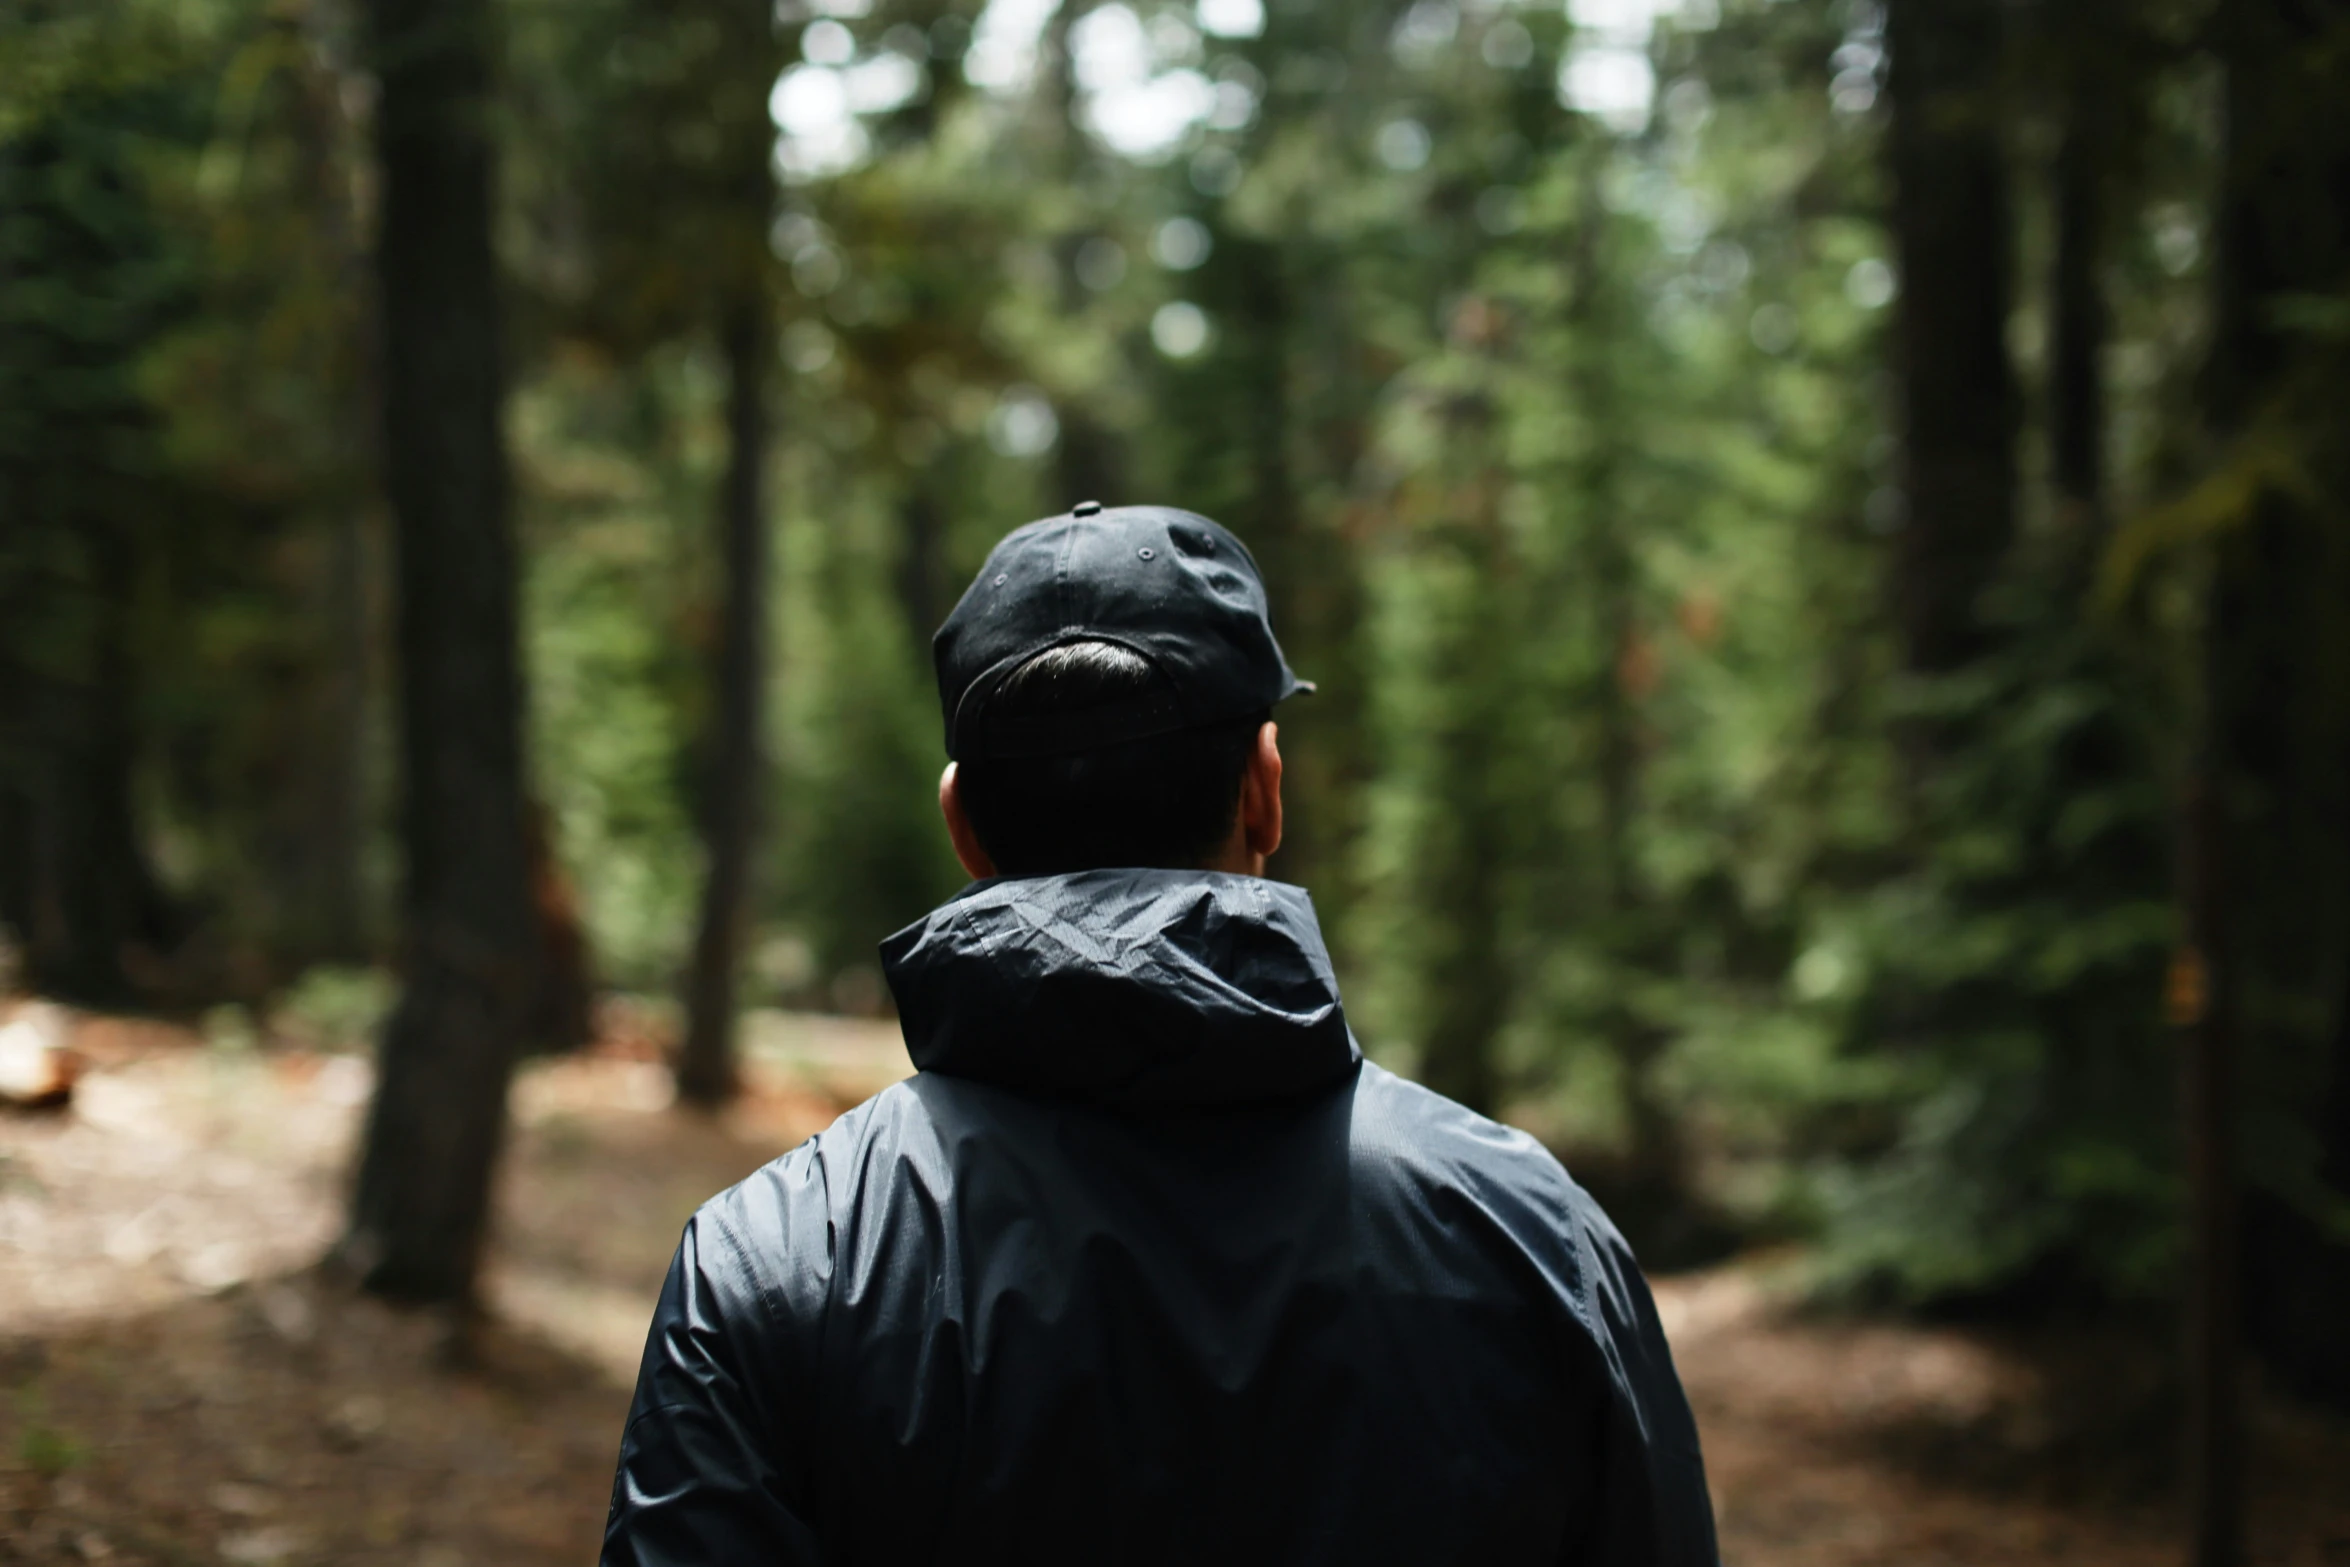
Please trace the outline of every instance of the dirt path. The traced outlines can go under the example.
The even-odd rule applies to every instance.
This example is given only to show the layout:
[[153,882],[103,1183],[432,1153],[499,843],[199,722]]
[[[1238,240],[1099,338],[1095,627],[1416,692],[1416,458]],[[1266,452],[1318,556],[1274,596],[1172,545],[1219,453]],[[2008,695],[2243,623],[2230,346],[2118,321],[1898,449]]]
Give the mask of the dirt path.
[[[99,1063],[68,1115],[0,1117],[0,1563],[535,1565],[592,1561],[643,1324],[680,1224],[694,1206],[907,1068],[890,1030],[828,1019],[757,1019],[750,1102],[717,1123],[673,1110],[657,1066],[615,1057],[535,1064],[519,1080],[487,1325],[461,1334],[433,1315],[393,1312],[322,1286],[305,1268],[334,1234],[344,1159],[368,1078],[357,1057],[205,1050],[162,1031],[91,1024],[81,1041]],[[2104,1367],[2094,1340],[2078,1346],[2109,1426],[2065,1406],[2044,1344],[2031,1357],[1978,1338],[1898,1326],[1803,1322],[1774,1308],[1752,1269],[1664,1281],[1658,1292],[1704,1432],[1728,1562],[1751,1567],[2178,1562],[2161,1477],[2102,1462],[2112,1421],[2148,1418],[2127,1355]],[[2257,1429],[2262,1492],[2259,1562],[2350,1564],[2350,1432],[2267,1404]]]

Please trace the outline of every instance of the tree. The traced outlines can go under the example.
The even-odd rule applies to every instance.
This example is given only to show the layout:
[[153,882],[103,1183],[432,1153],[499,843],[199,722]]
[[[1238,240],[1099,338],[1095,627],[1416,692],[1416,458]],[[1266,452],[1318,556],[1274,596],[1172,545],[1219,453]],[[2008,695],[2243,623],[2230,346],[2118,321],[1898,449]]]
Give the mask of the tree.
[[[360,867],[369,814],[365,760],[370,667],[380,630],[373,626],[364,581],[368,534],[378,499],[363,482],[347,482],[330,497],[328,561],[318,599],[332,641],[321,683],[317,729],[326,753],[309,792],[309,869],[303,903],[317,924],[312,951],[349,962],[368,954],[368,924]],[[302,194],[334,279],[355,299],[366,299],[365,263],[352,171],[359,155],[343,96],[350,79],[347,6],[314,0],[300,16],[304,47],[295,52]],[[338,380],[335,422],[367,452],[373,419],[372,357],[363,341],[364,306],[353,306],[341,337],[354,364]],[[367,465],[355,460],[347,465],[350,481],[360,481]]]
[[[2343,604],[2350,603],[2350,540],[2340,499],[2350,478],[2339,435],[2341,397],[2350,380],[2339,327],[2350,281],[2350,119],[2325,65],[2350,41],[2350,23],[2330,8],[2283,0],[2232,0],[2218,11],[2227,128],[2216,228],[2212,345],[2201,391],[2217,460],[2204,492],[2231,498],[2215,508],[2202,659],[2204,709],[2186,827],[2191,875],[2181,883],[2189,959],[2207,974],[2204,1015],[2188,1041],[2188,1125],[2194,1172],[2193,1474],[2198,1567],[2239,1561],[2243,1549],[2234,1360],[2237,1268],[2251,1262],[2252,1327],[2264,1347],[2305,1384],[2350,1397],[2339,1324],[2350,1305],[2350,1251],[2338,1226],[2350,1188],[2350,1003],[2342,978],[2350,933],[2350,704]],[[2290,1105],[2287,1163],[2245,1144],[2260,1191],[2237,1229],[2234,1164],[2242,1098]]]
[[[1365,772],[1364,691],[1355,646],[1362,611],[1361,550],[1342,530],[1346,514],[1315,491],[1344,493],[1353,484],[1378,380],[1366,367],[1345,254],[1290,205],[1255,203],[1252,211],[1185,178],[1168,181],[1172,206],[1208,237],[1206,255],[1186,269],[1178,288],[1218,326],[1206,351],[1190,364],[1167,367],[1159,403],[1170,413],[1174,492],[1182,503],[1215,515],[1248,543],[1264,574],[1275,627],[1291,663],[1320,689],[1279,713],[1293,810],[1274,875],[1309,886],[1329,928],[1345,928],[1359,829],[1352,806]],[[1376,81],[1395,6],[1382,4],[1335,12],[1302,10],[1272,15],[1259,38],[1234,41],[1230,77],[1264,86],[1253,121],[1229,133],[1221,148],[1238,169],[1259,166],[1304,142],[1358,135],[1360,106],[1328,106],[1284,64],[1320,49]]]
[[773,434],[776,343],[771,223],[775,202],[768,96],[788,52],[777,33],[786,10],[723,3],[653,4],[646,0],[602,0],[527,20],[520,50],[530,66],[525,111],[534,123],[532,183],[523,200],[543,238],[534,276],[552,338],[615,358],[642,377],[659,352],[686,344],[708,349],[723,374],[723,470],[711,499],[710,610],[692,623],[709,627],[694,712],[698,729],[684,773],[702,858],[698,919],[679,988],[687,1019],[673,1063],[680,1095],[697,1104],[715,1105],[735,1092],[736,973],[760,856],[762,801],[770,786],[764,730],[769,686],[772,508],[767,476]]
[[[1078,61],[1072,39],[1098,0],[1061,0],[1046,24],[1040,51],[1036,106],[1044,170],[1055,198],[1076,208],[1065,212],[1050,237],[1059,318],[1065,329],[1072,327],[1083,311],[1085,289],[1078,269],[1085,247],[1099,238],[1085,178],[1095,154],[1078,122]],[[1053,389],[1058,434],[1052,451],[1056,493],[1047,503],[1057,510],[1093,498],[1107,505],[1130,504],[1128,464],[1115,434],[1092,406],[1100,386],[1074,390]]]
[[771,533],[766,476],[771,416],[767,389],[776,355],[767,233],[773,198],[766,96],[778,59],[766,18],[754,8],[724,6],[712,23],[721,47],[712,55],[710,121],[718,155],[715,222],[725,245],[716,260],[717,338],[727,375],[726,462],[719,512],[722,601],[701,816],[705,861],[704,893],[686,987],[686,1031],[675,1068],[680,1095],[698,1104],[716,1104],[736,1092],[736,978],[757,852],[762,798],[769,785],[764,738],[768,670]]
[[761,796],[767,785],[763,733],[767,675],[770,532],[764,476],[769,416],[766,391],[774,337],[762,280],[755,275],[741,285],[719,330],[728,376],[726,419],[728,453],[720,520],[724,585],[703,815],[704,893],[686,989],[687,1025],[675,1070],[681,1095],[704,1106],[722,1101],[736,1091],[735,1046],[736,976],[758,836]]
[[526,1022],[537,963],[527,840],[517,636],[517,557],[502,420],[505,373],[493,237],[492,21],[486,0],[371,0],[371,43],[380,85],[375,124],[382,207],[376,261],[382,311],[385,481],[396,526],[404,850],[403,990],[385,1030],[343,1255],[369,1290],[418,1301],[468,1303],[474,1288],[513,1059]]
[[1514,871],[1522,860],[1526,800],[1510,788],[1517,779],[1504,754],[1516,709],[1521,622],[1509,585],[1521,574],[1500,515],[1501,483],[1492,377],[1500,320],[1487,302],[1472,295],[1456,311],[1452,354],[1425,369],[1397,401],[1390,441],[1414,445],[1431,458],[1389,499],[1387,508],[1398,562],[1387,625],[1410,652],[1398,648],[1384,699],[1399,802],[1410,812],[1409,847],[1397,881],[1408,903],[1408,929],[1397,946],[1413,970],[1420,1078],[1431,1087],[1482,1113],[1500,1108],[1503,1082],[1495,1044],[1516,999],[1510,923]]
[[2107,406],[2101,365],[2110,336],[2110,314],[2100,273],[2105,260],[2110,197],[2120,150],[2120,65],[2109,57],[2119,28],[2103,4],[2065,6],[2055,52],[2060,62],[2058,147],[2055,159],[2055,232],[2049,307],[2051,338],[2047,413],[2051,474],[2059,502],[2092,534],[2105,511]]
[[1980,600],[2013,537],[2018,402],[2006,344],[2011,295],[2011,205],[2000,115],[2001,9],[1985,0],[1890,0],[1886,20],[1892,111],[1888,145],[1893,183],[1892,227],[1901,280],[1897,325],[1906,515],[1897,548],[1896,597],[1912,667],[1927,674],[1951,672],[1984,649]]
[[0,919],[17,931],[28,981],[45,991],[90,1004],[120,1005],[143,997],[135,960],[166,948],[183,924],[151,868],[133,805],[139,692],[132,617],[141,549],[164,491],[153,412],[139,394],[135,377],[143,346],[181,310],[181,265],[136,165],[143,133],[154,131],[182,82],[170,79],[147,91],[93,84],[66,91],[0,140],[0,514],[0,836]]
[[1644,740],[1641,706],[1656,678],[1652,641],[1639,622],[1639,569],[1627,516],[1625,472],[1636,455],[1628,450],[1625,389],[1617,384],[1621,302],[1604,298],[1609,217],[1597,195],[1602,172],[1594,167],[1585,176],[1578,229],[1570,262],[1568,391],[1582,432],[1576,485],[1585,500],[1576,551],[1598,649],[1582,699],[1594,731],[1592,755],[1599,797],[1597,840],[1591,847],[1600,882],[1591,943],[1607,955],[1613,972],[1598,1024],[1616,1060],[1626,1123],[1625,1178],[1628,1198],[1656,1210],[1678,1201],[1684,1173],[1678,1129],[1659,1092],[1658,1061],[1671,1035],[1637,1005],[1643,977],[1663,965],[1656,929],[1660,922],[1638,868]]

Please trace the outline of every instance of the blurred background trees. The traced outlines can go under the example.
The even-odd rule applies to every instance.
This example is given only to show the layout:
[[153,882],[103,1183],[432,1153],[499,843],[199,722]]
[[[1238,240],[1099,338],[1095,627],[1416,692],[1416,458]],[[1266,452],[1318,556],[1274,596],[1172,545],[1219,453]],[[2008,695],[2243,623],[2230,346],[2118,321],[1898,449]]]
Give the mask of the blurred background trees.
[[526,1038],[542,954],[535,914],[523,754],[517,552],[506,428],[507,357],[493,234],[498,162],[492,116],[495,17],[483,0],[370,0],[365,33],[375,81],[376,283],[382,353],[382,466],[394,537],[403,878],[400,938],[401,996],[383,1025],[379,1067],[343,1251],[366,1286],[391,1295],[438,1301],[471,1296],[512,1064]]
[[[2185,1243],[2175,1024],[2217,1018],[2243,1168],[2248,1327],[2304,1383],[2350,1394],[2334,1323],[2350,1297],[2350,562],[2339,429],[2350,306],[2343,21],[2301,0],[1983,5],[1961,0],[1446,0],[1342,5],[1283,0],[786,0],[774,8],[493,0],[490,93],[529,797],[543,821],[540,903],[571,909],[601,985],[690,999],[689,1088],[722,1094],[735,1003],[879,1009],[874,942],[957,885],[931,805],[940,752],[926,638],[995,537],[1079,499],[1183,503],[1233,524],[1263,561],[1293,663],[1323,689],[1281,713],[1298,833],[1275,870],[1313,886],[1369,1049],[1543,1135],[1666,1264],[1759,1236],[1809,1238],[1826,1282],[1875,1298],[2014,1311],[2175,1299]],[[397,357],[373,332],[464,335],[448,312],[402,318],[368,276],[394,207],[372,148],[393,89],[346,0],[19,0],[0,23],[0,908],[32,985],[94,1003],[268,1005],[314,965],[397,962],[400,782],[394,572],[377,423]],[[2192,839],[2217,869],[2202,908],[2183,906],[2179,864]]]

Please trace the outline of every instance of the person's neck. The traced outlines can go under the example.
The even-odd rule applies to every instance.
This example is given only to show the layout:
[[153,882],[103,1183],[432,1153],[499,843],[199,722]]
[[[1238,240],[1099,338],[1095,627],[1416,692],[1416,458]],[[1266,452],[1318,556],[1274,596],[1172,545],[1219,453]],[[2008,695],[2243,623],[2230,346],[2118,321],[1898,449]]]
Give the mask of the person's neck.
[[1216,853],[1198,868],[1205,870],[1262,877],[1265,869],[1265,856],[1251,851],[1244,828],[1236,822],[1233,832]]

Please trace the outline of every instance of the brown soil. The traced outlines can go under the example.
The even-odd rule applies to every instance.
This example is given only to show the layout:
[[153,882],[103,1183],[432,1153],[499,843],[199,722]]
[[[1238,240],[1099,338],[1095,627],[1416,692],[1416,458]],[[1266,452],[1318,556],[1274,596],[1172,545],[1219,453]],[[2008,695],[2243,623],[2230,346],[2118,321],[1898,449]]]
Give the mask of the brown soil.
[[[221,1051],[158,1027],[85,1022],[75,1042],[91,1065],[68,1112],[0,1116],[0,1563],[535,1565],[593,1560],[642,1328],[680,1225],[700,1200],[801,1139],[907,1066],[886,1026],[770,1015],[754,1021],[750,1099],[716,1120],[670,1107],[664,1073],[626,1048],[528,1067],[518,1082],[486,1321],[466,1323],[361,1301],[311,1267],[333,1236],[365,1064],[351,1056]],[[1727,1560],[1750,1567],[2181,1562],[2176,1507],[2163,1481],[2159,1360],[2124,1337],[2080,1333],[2026,1343],[1900,1325],[1809,1320],[1773,1305],[1765,1269],[1751,1266],[1661,1281],[1658,1294],[1703,1429]],[[2350,1564],[2350,1428],[2263,1398],[2255,1419],[2257,1563]]]

